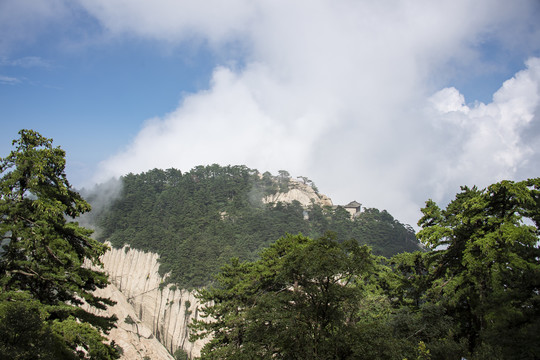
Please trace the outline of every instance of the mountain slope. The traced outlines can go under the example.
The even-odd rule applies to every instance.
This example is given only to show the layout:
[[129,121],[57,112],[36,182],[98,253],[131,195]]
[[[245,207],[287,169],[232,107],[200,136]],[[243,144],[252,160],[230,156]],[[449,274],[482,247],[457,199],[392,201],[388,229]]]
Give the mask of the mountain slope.
[[[374,253],[387,256],[401,252],[418,250],[419,246],[412,229],[402,224],[385,211],[366,209],[351,218],[351,214],[342,207],[332,207],[331,199],[321,194],[309,179],[293,180],[285,170],[277,176],[240,166],[226,166],[212,165],[197,167],[186,173],[174,169],[149,171],[138,175],[129,174],[121,178],[122,191],[110,206],[94,214],[94,225],[100,228],[98,238],[103,241],[110,241],[114,247],[121,247],[128,243],[132,248],[155,252],[160,255],[160,274],[169,273],[168,281],[186,288],[198,287],[208,284],[221,265],[233,257],[244,259],[255,259],[259,251],[286,233],[300,233],[312,237],[319,237],[327,231],[335,232],[340,242],[352,238],[363,244],[372,245]],[[92,203],[96,196],[89,195],[88,199]]]

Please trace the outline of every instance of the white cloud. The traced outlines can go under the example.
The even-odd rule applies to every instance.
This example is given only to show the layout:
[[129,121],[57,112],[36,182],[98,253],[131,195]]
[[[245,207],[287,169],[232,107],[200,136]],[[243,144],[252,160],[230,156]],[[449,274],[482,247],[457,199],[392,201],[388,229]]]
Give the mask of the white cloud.
[[47,68],[51,67],[51,64],[46,60],[40,57],[34,56],[28,56],[14,59],[10,59],[4,56],[5,57],[0,57],[0,66],[10,66],[15,67],[32,68],[36,67]]
[[463,95],[454,87],[446,88],[439,91],[430,98],[433,108],[442,113],[446,113],[459,112],[467,114],[470,109],[465,103],[465,99]]
[[[226,68],[219,68],[214,72],[211,90],[187,97],[178,109],[162,118],[149,120],[130,146],[126,150],[103,163],[104,172],[100,174],[102,179],[128,171],[139,172],[155,167],[164,168],[173,166],[188,170],[196,165],[216,163],[225,164],[242,164],[276,171],[282,168],[296,167],[300,163],[307,161],[314,141],[320,136],[325,124],[320,120],[323,115],[305,113],[293,118],[274,116],[278,113],[289,113],[288,107],[294,107],[294,97],[281,105],[285,108],[270,110],[275,105],[273,98],[282,98],[286,91],[258,66],[254,65],[239,75]],[[269,95],[263,99],[260,98],[261,94]]]
[[0,75],[0,83],[2,84],[13,85],[21,83],[21,80],[15,77]]
[[[493,102],[488,104],[479,103],[469,106],[463,105],[463,96],[454,89],[443,89],[432,97],[433,108],[439,112],[429,114],[437,126],[441,143],[451,143],[455,146],[439,154],[444,160],[435,167],[435,175],[431,176],[433,184],[438,191],[433,195],[442,198],[449,195],[449,191],[461,184],[485,186],[492,182],[504,179],[514,179],[520,176],[539,176],[528,161],[538,156],[539,149],[534,143],[539,134],[530,137],[526,142],[522,135],[534,122],[539,120],[540,92],[540,58],[532,58],[527,61],[527,69],[519,72],[513,78],[506,81],[493,97]],[[442,139],[443,132],[449,139]]]
[[134,34],[148,38],[152,38],[169,41],[175,41],[191,39],[197,37],[216,43],[226,40],[248,30],[251,21],[255,20],[257,6],[253,1],[245,0],[231,0],[226,2],[218,0],[199,1],[189,0],[158,0],[150,2],[145,0],[118,0],[114,1],[100,0],[78,0],[82,5],[93,15],[102,22],[103,26],[111,32],[117,34]]
[[[383,2],[361,1],[237,1],[233,3],[189,1],[143,1],[79,0],[114,35],[130,34],[172,42],[196,39],[209,42],[215,51],[247,65],[241,67],[223,66],[216,68],[208,89],[185,97],[175,112],[148,121],[127,149],[101,163],[100,178],[159,167],[176,167],[185,171],[198,164],[245,164],[263,171],[286,169],[294,175],[309,176],[338,203],[355,199],[369,206],[386,208],[401,220],[414,224],[418,218],[418,209],[429,196],[443,201],[457,192],[462,184],[486,185],[503,177],[534,176],[530,159],[538,153],[535,137],[525,144],[522,133],[538,115],[538,59],[530,59],[527,70],[517,74],[496,93],[492,103],[468,105],[457,89],[444,89],[430,97],[442,84],[463,69],[480,67],[477,45],[486,39],[497,39],[504,43],[510,34],[519,37],[526,25],[537,27],[531,14],[532,1],[453,1]],[[242,59],[227,53],[227,44],[235,43],[243,50]]]

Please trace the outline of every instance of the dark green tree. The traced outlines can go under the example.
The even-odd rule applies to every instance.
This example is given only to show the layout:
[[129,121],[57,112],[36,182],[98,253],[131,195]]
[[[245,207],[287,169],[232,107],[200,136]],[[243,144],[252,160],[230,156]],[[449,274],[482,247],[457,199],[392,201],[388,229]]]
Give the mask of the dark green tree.
[[[105,287],[108,282],[107,275],[89,267],[101,265],[99,258],[107,250],[106,246],[90,238],[91,230],[80,227],[75,221],[68,221],[91,209],[89,204],[71,188],[65,173],[65,153],[61,148],[52,146],[52,141],[31,130],[21,130],[19,139],[12,142],[15,148],[6,158],[0,158],[0,230],[1,240],[0,267],[0,286],[4,294],[1,300],[3,309],[12,309],[32,323],[32,333],[22,332],[11,337],[0,337],[3,351],[9,351],[23,343],[34,350],[33,358],[47,358],[47,347],[41,347],[42,337],[28,335],[43,333],[54,338],[56,343],[62,345],[56,350],[62,354],[53,358],[115,359],[119,356],[113,345],[106,345],[100,331],[107,332],[114,324],[116,318],[96,316],[78,307],[84,302],[93,307],[103,309],[112,304],[110,300],[95,296],[92,290]],[[21,296],[27,296],[32,302],[22,303]],[[43,357],[39,350],[44,349]]]
[[10,292],[0,294],[0,358],[5,359],[50,359],[63,358],[61,339],[55,336],[51,328],[45,320],[48,315],[43,304],[36,300],[31,298],[28,293],[18,292]]
[[[218,276],[216,286],[202,290],[199,297],[204,305],[202,312],[211,320],[195,321],[193,325],[194,338],[212,337],[202,352],[202,359],[347,359],[375,357],[392,359],[401,354],[392,337],[391,329],[385,325],[386,317],[382,315],[387,308],[384,297],[377,287],[377,262],[368,247],[358,245],[357,241],[337,242],[330,235],[314,240],[300,235],[296,236],[287,235],[262,252],[259,260],[252,262],[240,262],[236,259],[224,266]],[[374,333],[380,342],[373,347]]]
[[422,210],[424,215],[418,223],[422,228],[418,235],[419,239],[432,250],[428,256],[429,280],[431,284],[427,299],[444,307],[455,323],[454,333],[467,342],[468,351],[473,358],[492,358],[493,354],[498,354],[505,359],[540,359],[540,251],[539,247],[540,205],[540,178],[520,182],[504,181],[494,184],[483,190],[465,187],[445,209],[441,209],[430,199]]
[[354,218],[354,223],[350,232],[353,238],[357,239],[360,243],[367,244],[371,246],[375,254],[390,257],[401,252],[412,252],[420,250],[414,231],[410,226],[402,224],[385,210],[381,211],[374,208],[367,208]]

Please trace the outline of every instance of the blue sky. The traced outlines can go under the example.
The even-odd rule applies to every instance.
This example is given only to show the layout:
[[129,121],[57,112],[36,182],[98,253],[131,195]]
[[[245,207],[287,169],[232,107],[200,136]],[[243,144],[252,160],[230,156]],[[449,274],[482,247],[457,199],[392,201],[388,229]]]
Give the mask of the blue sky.
[[[184,94],[198,91],[207,87],[211,72],[217,61],[211,52],[199,45],[177,45],[170,49],[162,44],[139,39],[101,39],[101,31],[96,24],[89,25],[84,23],[67,27],[55,23],[47,24],[43,33],[36,33],[26,44],[10,46],[0,58],[0,119],[2,126],[1,144],[2,156],[10,151],[11,140],[17,137],[17,132],[23,128],[36,129],[67,151],[73,170],[71,177],[74,183],[85,184],[84,177],[91,177],[97,163],[123,148],[139,131],[145,120],[174,110]],[[91,32],[85,36],[95,36],[98,40],[85,45],[78,45],[80,34],[71,35],[72,28]]]
[[538,0],[418,1],[258,1],[122,0],[3,0],[0,4],[0,157],[8,154],[20,128],[32,128],[51,138],[68,153],[68,177],[76,187],[88,186],[114,176],[157,168],[175,167],[187,171],[198,164],[243,164],[264,171],[288,170],[294,176],[307,176],[337,204],[355,200],[369,206],[387,209],[399,219],[412,224],[418,220],[419,209],[429,197],[444,203],[459,190],[459,185],[487,185],[505,178],[517,180],[538,176],[540,144],[540,6]]

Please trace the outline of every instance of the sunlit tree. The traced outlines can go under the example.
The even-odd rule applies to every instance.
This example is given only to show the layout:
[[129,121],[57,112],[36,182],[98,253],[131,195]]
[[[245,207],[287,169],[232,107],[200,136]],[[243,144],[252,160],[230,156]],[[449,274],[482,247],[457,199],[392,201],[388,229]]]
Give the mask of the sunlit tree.
[[[0,233],[2,237],[0,260],[0,285],[2,292],[0,314],[6,322],[14,312],[20,315],[20,325],[28,320],[31,325],[28,332],[23,331],[25,326],[13,327],[14,335],[9,337],[0,336],[0,355],[12,352],[23,344],[34,351],[30,358],[68,358],[111,359],[119,357],[113,345],[106,344],[99,330],[107,332],[114,324],[115,318],[96,316],[78,307],[84,302],[98,309],[103,309],[114,302],[94,295],[93,290],[105,287],[109,281],[103,272],[92,270],[88,265],[100,265],[100,257],[108,247],[90,238],[91,230],[79,226],[73,219],[90,209],[89,204],[70,186],[65,173],[65,153],[61,148],[52,146],[52,141],[31,130],[21,130],[19,139],[13,142],[14,149],[6,158],[0,158]],[[56,346],[53,357],[46,348],[39,345],[44,340],[39,334],[52,338]]]

